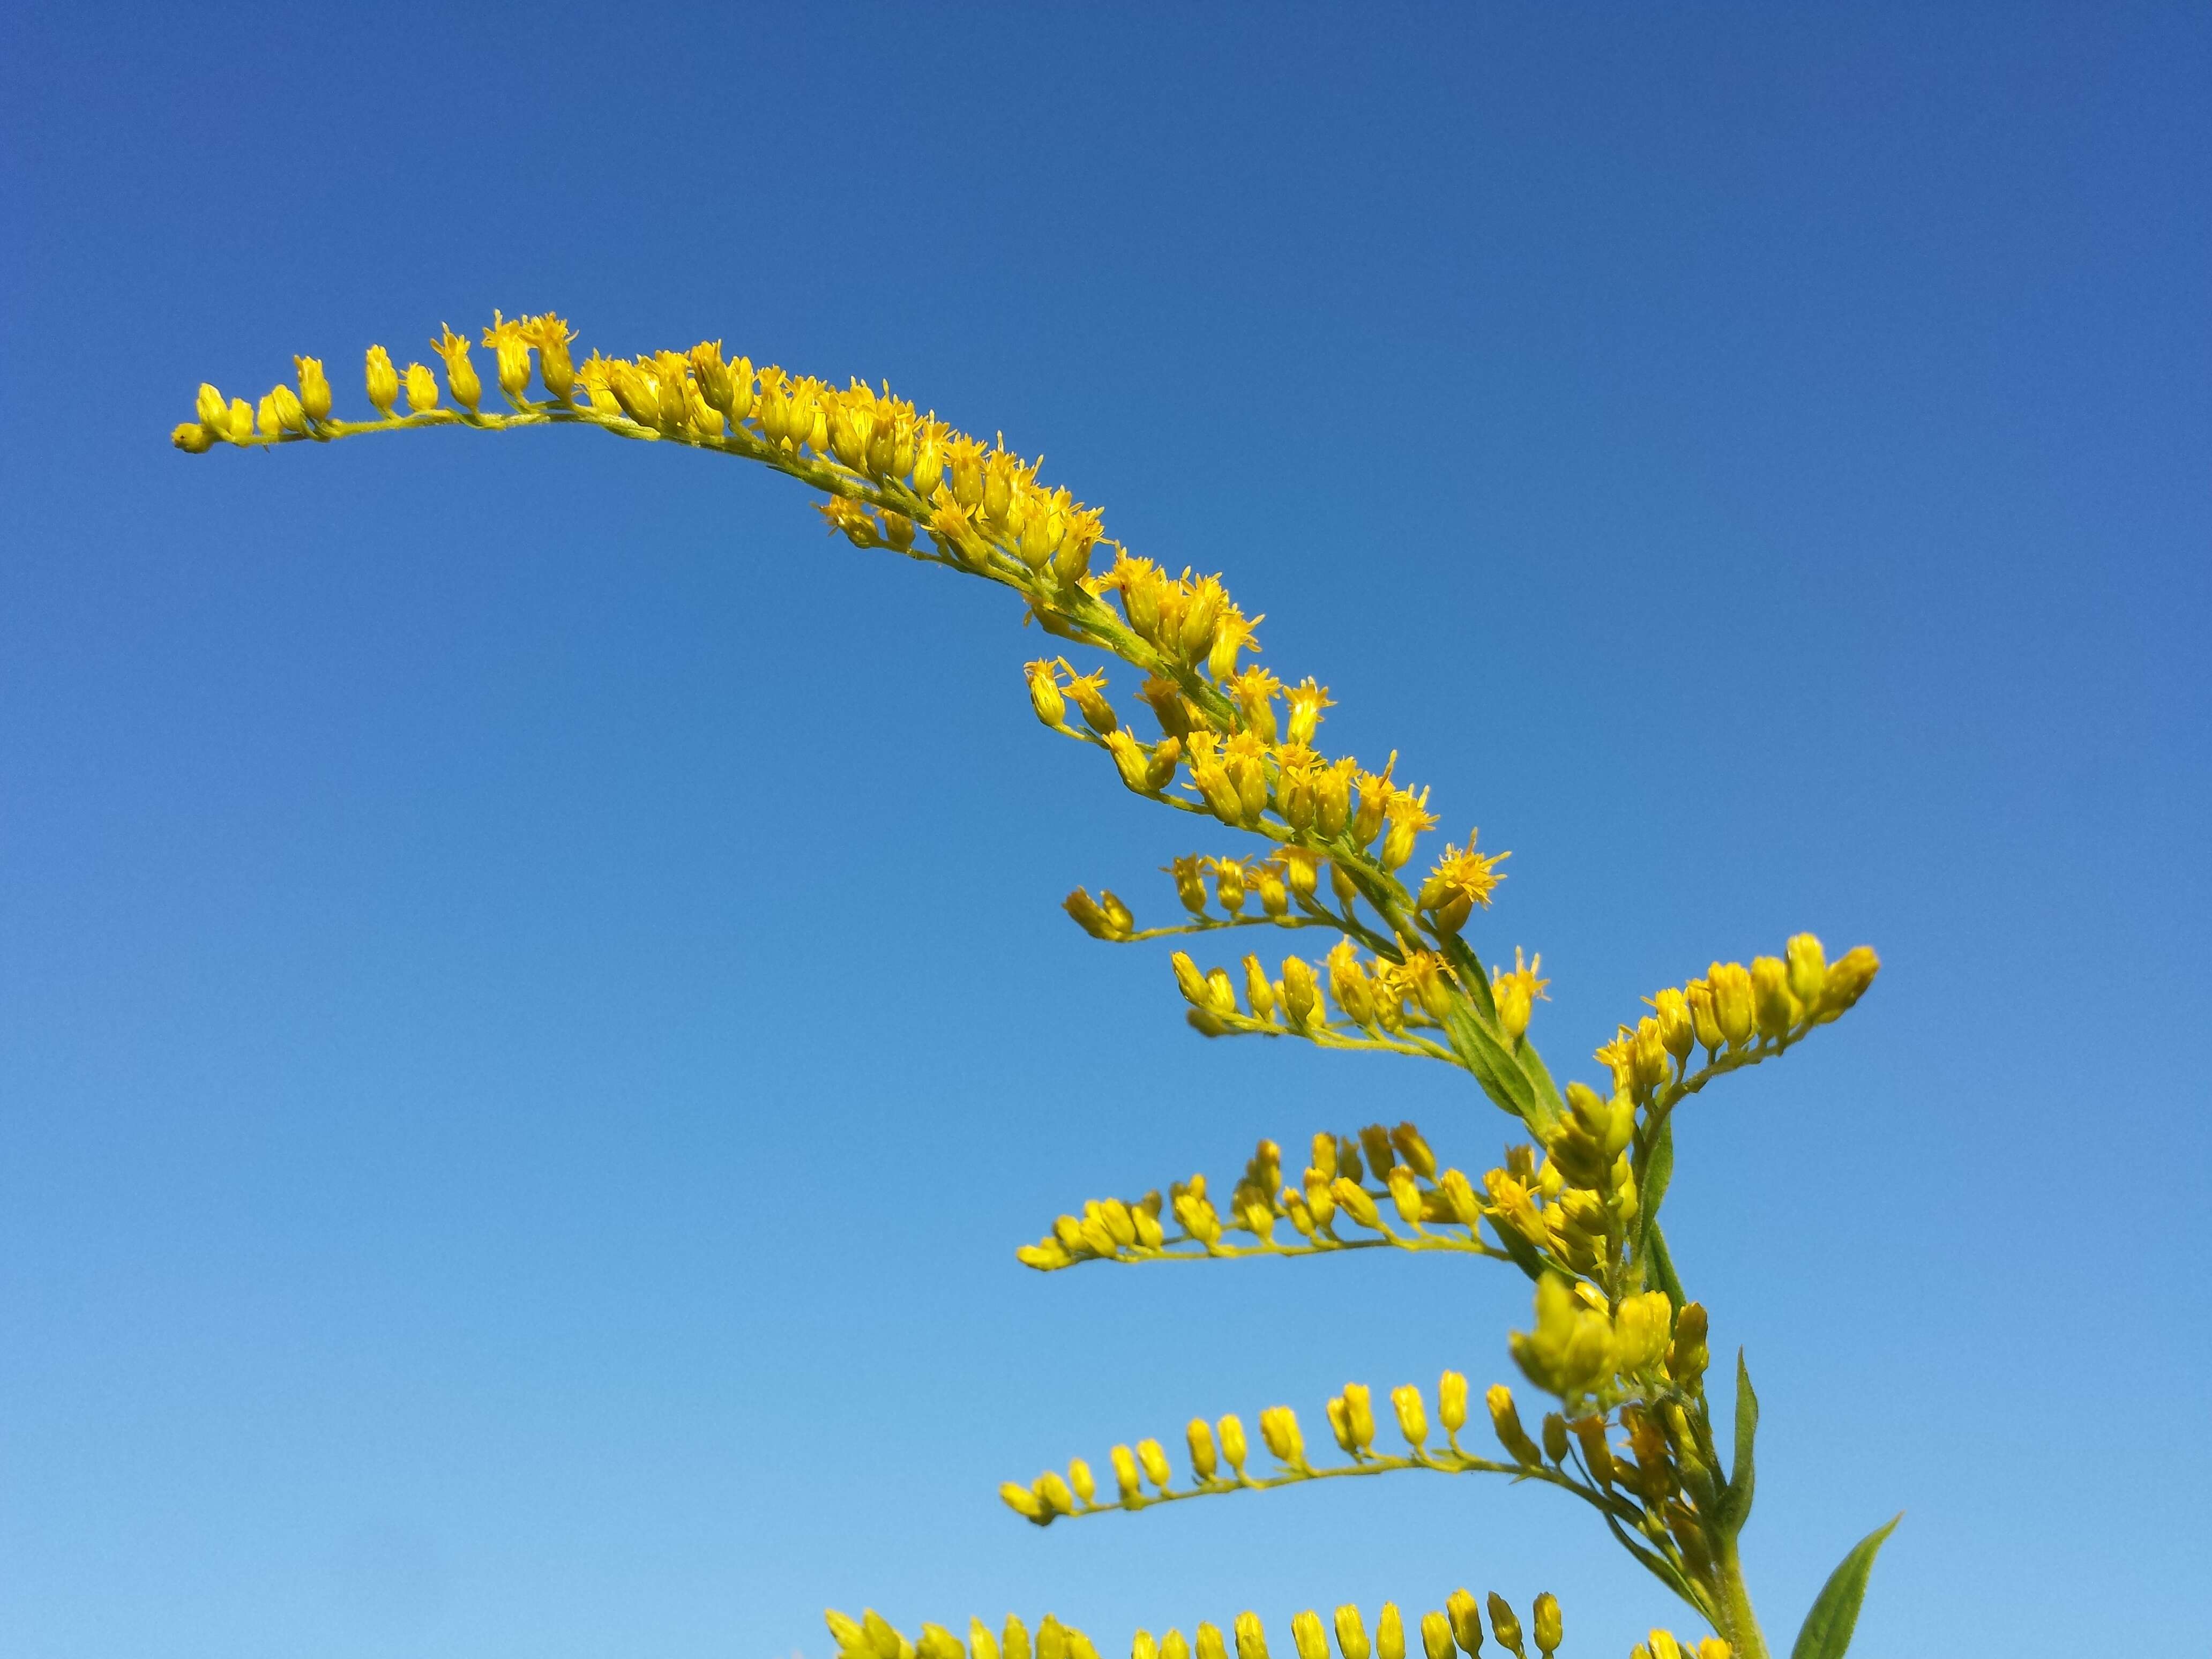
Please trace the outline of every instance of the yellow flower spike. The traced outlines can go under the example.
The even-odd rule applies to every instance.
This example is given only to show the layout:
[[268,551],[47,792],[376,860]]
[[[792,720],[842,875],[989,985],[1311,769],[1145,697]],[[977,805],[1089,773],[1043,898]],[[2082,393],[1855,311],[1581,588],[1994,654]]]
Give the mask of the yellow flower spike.
[[1370,1659],[1371,1650],[1357,1605],[1343,1605],[1335,1609],[1334,1622],[1339,1649],[1343,1659]]
[[298,398],[301,407],[309,420],[319,422],[328,419],[331,408],[331,392],[323,362],[318,358],[295,356],[294,359],[298,384]]
[[1465,1423],[1467,1416],[1468,1382],[1464,1375],[1453,1370],[1442,1372],[1439,1381],[1438,1420],[1449,1436],[1455,1436]]
[[1376,1659],[1406,1659],[1406,1645],[1401,1613],[1395,1603],[1386,1601],[1379,1612],[1375,1635]]
[[1447,1609],[1453,1636],[1462,1652],[1470,1659],[1476,1659],[1483,1647],[1484,1633],[1479,1607],[1473,1595],[1463,1587],[1454,1591],[1447,1601]]
[[1234,1622],[1234,1634],[1239,1659],[1269,1659],[1263,1625],[1255,1613],[1248,1610],[1238,1614]]
[[1740,1047],[1750,1038],[1753,1024],[1753,988],[1749,971],[1740,963],[1711,963],[1705,979],[1712,992],[1717,1022],[1727,1046]]
[[1136,1452],[1143,1471],[1158,1492],[1164,1493],[1169,1491],[1171,1471],[1164,1449],[1157,1439],[1146,1438],[1138,1443]]
[[432,348],[445,362],[447,385],[457,404],[474,415],[482,395],[482,384],[471,358],[468,342],[442,324],[441,337],[430,342]]
[[1306,1466],[1303,1437],[1295,1413],[1288,1407],[1274,1407],[1263,1411],[1261,1420],[1262,1437],[1271,1453],[1283,1464],[1294,1469],[1302,1469]]
[[1133,1454],[1127,1445],[1116,1445],[1111,1449],[1109,1455],[1121,1501],[1125,1504],[1141,1498],[1140,1476]]
[[427,367],[418,362],[410,362],[404,375],[404,388],[410,412],[422,413],[435,409],[440,400],[440,394],[434,377]]
[[1492,1592],[1486,1596],[1486,1604],[1493,1632],[1500,1643],[1520,1659],[1524,1659],[1521,1625],[1510,1605],[1498,1593]]
[[1525,1467],[1537,1467],[1542,1462],[1539,1449],[1524,1431],[1510,1389],[1504,1384],[1495,1384],[1486,1391],[1486,1401],[1497,1438],[1516,1462]]
[[1194,1659],[1226,1659],[1226,1650],[1222,1633],[1217,1626],[1202,1621],[1195,1628]]
[[1417,1452],[1422,1450],[1428,1431],[1428,1425],[1424,1401],[1418,1386],[1408,1383],[1393,1389],[1390,1397],[1400,1431],[1408,1446]]
[[1790,991],[1788,969],[1781,959],[1771,957],[1755,957],[1751,968],[1752,991],[1755,1026],[1761,1036],[1776,1040],[1785,1035],[1797,1021],[1798,1007]]

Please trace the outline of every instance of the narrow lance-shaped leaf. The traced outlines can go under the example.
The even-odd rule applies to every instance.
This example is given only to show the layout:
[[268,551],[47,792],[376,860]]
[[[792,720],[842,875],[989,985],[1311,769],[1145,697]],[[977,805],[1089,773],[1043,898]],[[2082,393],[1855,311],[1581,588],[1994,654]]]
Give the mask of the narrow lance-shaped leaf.
[[1751,1514],[1755,1483],[1754,1443],[1760,1408],[1740,1347],[1736,1380],[1734,1460],[1722,1501],[1720,1520],[1730,1535],[1740,1532]]
[[1841,1659],[1849,1647],[1876,1553],[1903,1517],[1901,1514],[1856,1545],[1826,1582],[1808,1613],[1791,1650],[1791,1659]]

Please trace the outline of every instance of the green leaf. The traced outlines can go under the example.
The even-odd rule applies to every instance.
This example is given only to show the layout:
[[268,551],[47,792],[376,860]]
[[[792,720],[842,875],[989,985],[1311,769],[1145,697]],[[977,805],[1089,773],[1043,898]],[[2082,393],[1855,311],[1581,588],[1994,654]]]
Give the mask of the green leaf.
[[1903,1517],[1901,1514],[1856,1545],[1828,1579],[1810,1610],[1791,1650],[1791,1659],[1842,1659],[1850,1644],[1876,1553]]
[[1755,1481],[1753,1448],[1759,1410],[1742,1352],[1739,1349],[1735,1410],[1735,1442],[1733,1467],[1720,1504],[1722,1524],[1731,1535],[1741,1531],[1751,1512]]
[[1659,1211],[1670,1183],[1675,1159],[1671,1115],[1661,1121],[1643,1171],[1638,1197],[1640,1222],[1637,1251],[1639,1261],[1650,1255],[1651,1236],[1656,1232]]
[[1534,1088],[1544,1120],[1540,1125],[1531,1123],[1539,1133],[1545,1133],[1565,1114],[1566,1108],[1550,1073],[1533,1043],[1524,1036],[1517,1045],[1516,1057],[1521,1069]]
[[1535,1091],[1519,1066],[1479,1018],[1464,1010],[1454,1009],[1445,1019],[1445,1030],[1455,1050],[1465,1060],[1484,1090],[1497,1104],[1535,1130],[1540,1123]]
[[1648,1261],[1658,1288],[1665,1292],[1677,1315],[1687,1299],[1681,1282],[1672,1261],[1662,1230],[1655,1222],[1649,1227],[1647,1239]]

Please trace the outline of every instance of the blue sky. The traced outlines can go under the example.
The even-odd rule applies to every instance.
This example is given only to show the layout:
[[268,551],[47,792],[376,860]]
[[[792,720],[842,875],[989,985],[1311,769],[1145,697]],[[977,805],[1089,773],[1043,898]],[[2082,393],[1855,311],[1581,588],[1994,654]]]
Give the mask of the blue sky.
[[2061,1638],[2112,1651],[2180,1651],[2207,1629],[2204,963],[2212,520],[2212,21],[2191,6],[1444,8],[15,9],[1,28],[0,484],[0,1647],[27,1656],[829,1656],[819,1609],[876,1605],[903,1626],[1054,1610],[1118,1654],[1131,1628],[1486,1589],[1562,1596],[1572,1654],[1617,1654],[1674,1607],[1562,1503],[1425,1476],[1237,1498],[1034,1532],[998,1506],[996,1482],[1220,1411],[1320,1404],[1344,1382],[1504,1376],[1519,1280],[1424,1258],[1029,1274],[1010,1252],[1083,1197],[1237,1170],[1255,1139],[1414,1116],[1449,1158],[1486,1164],[1509,1126],[1444,1068],[1195,1038],[1158,955],[1088,941],[1054,908],[1078,881],[1171,908],[1159,864],[1204,845],[1035,726],[1017,668],[1036,648],[1003,593],[829,541],[797,488],[732,464],[569,434],[422,436],[189,461],[165,441],[203,378],[252,396],[313,351],[357,412],[360,349],[550,307],[613,351],[721,337],[761,361],[878,380],[1034,455],[1141,553],[1228,573],[1279,672],[1334,687],[1334,739],[1433,784],[1448,825],[1516,854],[1477,947],[1540,949],[1554,981],[1534,1035],[1567,1071],[1651,989],[1807,928],[1887,960],[1869,1001],[1781,1064],[1709,1092],[1685,1121],[1669,1234],[1723,1352],[1745,1345],[1766,1407],[1748,1570],[1778,1644],[1851,1540],[1902,1508],[1856,1650],[2002,1655]]

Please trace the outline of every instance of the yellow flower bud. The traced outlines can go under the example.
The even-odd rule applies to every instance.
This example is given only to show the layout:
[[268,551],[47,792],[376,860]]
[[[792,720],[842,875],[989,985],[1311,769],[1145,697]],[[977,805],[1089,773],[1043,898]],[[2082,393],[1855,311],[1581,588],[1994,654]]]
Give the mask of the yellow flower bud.
[[870,1649],[881,1659],[900,1659],[907,1646],[904,1638],[873,1609],[864,1611],[863,1627]]
[[1423,1650],[1426,1659],[1454,1659],[1455,1651],[1450,1624],[1443,1613],[1433,1611],[1424,1614],[1420,1626]]
[[1200,1482],[1209,1482],[1217,1476],[1216,1449],[1211,1427],[1203,1418],[1194,1418],[1187,1426],[1186,1439],[1194,1474]]
[[973,1659],[1000,1659],[998,1642],[979,1619],[971,1618],[969,1637],[969,1647]]
[[209,429],[217,438],[231,437],[229,404],[217,388],[209,383],[201,383],[196,400],[196,412],[199,423]]
[[1078,1511],[1078,1504],[1066,1481],[1057,1472],[1047,1471],[1033,1485],[1032,1490],[1040,1505],[1049,1513],[1059,1515],[1073,1515]]
[[1699,1642],[1697,1650],[1698,1659],[1733,1659],[1734,1650],[1729,1643],[1718,1637],[1707,1637]]
[[430,343],[446,364],[447,385],[457,404],[472,414],[476,411],[482,395],[481,381],[473,366],[466,340],[453,332],[449,326],[441,325],[441,337]]
[[1718,1024],[1712,988],[1706,980],[1693,980],[1685,988],[1684,994],[1697,1041],[1711,1053],[1719,1049],[1726,1040]]
[[418,362],[410,362],[405,373],[404,384],[406,396],[410,412],[426,412],[437,408],[440,394],[434,377],[427,367]]
[[1522,1425],[1510,1389],[1503,1383],[1491,1386],[1485,1397],[1497,1438],[1516,1462],[1526,1467],[1536,1467],[1542,1462],[1540,1452]]
[[1292,1623],[1292,1635],[1299,1659],[1330,1659],[1326,1634],[1316,1613],[1310,1609],[1295,1615]]
[[1093,732],[1103,736],[1116,730],[1119,725],[1118,716],[1103,695],[1104,674],[1095,671],[1091,674],[1073,678],[1066,689],[1067,694],[1076,703],[1086,723]]
[[1827,969],[1819,1017],[1822,1023],[1832,1020],[1855,1005],[1872,982],[1881,966],[1876,954],[1866,946],[1855,947]]
[[365,353],[364,380],[368,398],[380,417],[392,419],[393,405],[399,392],[399,380],[388,352],[380,345],[371,345]]
[[871,1650],[863,1626],[833,1608],[825,1612],[825,1622],[838,1646],[841,1654],[866,1654]]
[[1139,1469],[1130,1448],[1126,1445],[1117,1445],[1112,1448],[1109,1455],[1121,1500],[1125,1504],[1141,1496],[1141,1486]]
[[1018,1483],[1007,1482],[1000,1486],[1000,1494],[1003,1501],[1018,1514],[1036,1524],[1048,1524],[1052,1517],[1049,1512],[1045,1510],[1032,1490]]
[[1547,1459],[1555,1464],[1565,1462],[1569,1449],[1568,1431],[1564,1419],[1559,1413],[1550,1413],[1546,1415],[1541,1426],[1542,1445]]
[[269,398],[274,407],[280,428],[286,433],[304,434],[307,426],[305,410],[298,398],[290,387],[280,385],[271,389]]
[[1370,1390],[1365,1384],[1347,1383],[1343,1393],[1349,1427],[1356,1446],[1363,1451],[1371,1447],[1375,1432]]
[[1315,807],[1314,829],[1323,840],[1334,840],[1344,834],[1349,820],[1352,763],[1348,759],[1319,771],[1313,781]]
[[966,1651],[963,1644],[947,1630],[935,1624],[925,1622],[921,1627],[921,1635],[915,1645],[918,1659],[967,1659]]
[[234,398],[229,404],[228,414],[228,434],[233,441],[242,444],[254,434],[256,410],[242,398]]
[[1438,1419],[1448,1435],[1455,1436],[1465,1424],[1467,1415],[1468,1381],[1464,1375],[1452,1370],[1445,1370],[1439,1379]]
[[1139,1442],[1136,1450],[1141,1468],[1158,1490],[1164,1493],[1169,1488],[1171,1471],[1164,1450],[1158,1440],[1148,1438]]
[[1023,1621],[1014,1615],[1009,1614],[1003,1626],[1001,1635],[1002,1659],[1031,1659],[1032,1645],[1029,1632]]
[[1380,1610],[1375,1634],[1376,1659],[1406,1659],[1406,1646],[1401,1613],[1395,1602],[1386,1602]]
[[1262,1623],[1255,1613],[1249,1610],[1238,1614],[1233,1624],[1238,1659],[1269,1659]]
[[213,446],[214,435],[209,428],[200,422],[185,422],[173,428],[172,441],[175,447],[187,453],[198,454],[206,453]]
[[1287,1467],[1302,1468],[1305,1461],[1302,1433],[1294,1412],[1287,1407],[1274,1407],[1263,1411],[1261,1424],[1263,1439],[1273,1455]]
[[1652,1659],[1683,1659],[1678,1639],[1670,1632],[1656,1629],[1650,1632],[1648,1643]]
[[1713,992],[1716,1018],[1727,1044],[1738,1047],[1751,1038],[1755,1016],[1754,992],[1751,973],[1741,963],[1715,963],[1710,967],[1706,979]]
[[298,380],[298,398],[303,411],[309,419],[319,422],[327,419],[331,409],[331,393],[322,362],[316,358],[295,356],[294,360]]
[[1386,1178],[1396,1211],[1403,1222],[1416,1231],[1419,1230],[1425,1216],[1425,1197],[1418,1186],[1412,1170],[1403,1164],[1394,1164],[1389,1169]]
[[1234,1414],[1229,1414],[1218,1420],[1216,1430],[1223,1457],[1233,1472],[1241,1478],[1248,1453],[1246,1438],[1241,1419]]
[[1470,1592],[1462,1588],[1454,1591],[1447,1601],[1447,1609],[1453,1635],[1462,1652],[1471,1659],[1479,1655],[1483,1645],[1483,1627],[1477,1603]]
[[1659,1042],[1666,1052],[1678,1060],[1686,1060],[1696,1042],[1691,1011],[1684,991],[1670,988],[1657,992],[1649,1001],[1655,1011]]
[[1170,962],[1179,987],[1186,999],[1194,1006],[1206,1007],[1210,1000],[1209,990],[1205,975],[1187,952],[1178,951],[1171,954]]
[[1755,1024],[1761,1036],[1771,1038],[1781,1038],[1796,1024],[1799,1008],[1790,990],[1787,965],[1779,958],[1759,956],[1752,963],[1751,975]]
[[1255,873],[1255,881],[1263,914],[1272,919],[1279,919],[1286,915],[1289,906],[1289,897],[1280,863],[1271,861],[1260,866]]
[[1562,1644],[1563,1630],[1559,1606],[1556,1597],[1547,1591],[1538,1595],[1533,1608],[1533,1634],[1535,1644],[1547,1658]]
[[1788,940],[1785,948],[1790,989],[1797,1000],[1808,1012],[1818,1007],[1825,993],[1827,968],[1821,943],[1817,937],[1808,933],[1796,935]]
[[1243,961],[1246,979],[1246,1000],[1253,1018],[1273,1024],[1275,1010],[1274,988],[1256,955],[1247,955]]
[[1135,793],[1147,795],[1157,792],[1151,780],[1151,755],[1126,729],[1115,729],[1104,732],[1104,744],[1125,786]]
[[1201,1620],[1195,1631],[1195,1659],[1226,1659],[1226,1652],[1222,1633],[1217,1626]]
[[1418,1386],[1408,1383],[1392,1389],[1391,1401],[1401,1432],[1409,1447],[1418,1450],[1423,1446],[1428,1430],[1425,1403]]
[[258,402],[255,422],[255,428],[262,438],[273,440],[278,436],[282,429],[281,422],[274,397],[265,394]]
[[1300,1028],[1308,1027],[1313,1021],[1319,1006],[1318,986],[1312,967],[1302,958],[1294,955],[1285,958],[1282,972],[1283,1003],[1291,1023]]
[[1509,1603],[1497,1593],[1492,1591],[1486,1599],[1493,1632],[1501,1644],[1518,1656],[1523,1654],[1521,1625]]
[[1370,1659],[1370,1646],[1357,1606],[1346,1604],[1336,1608],[1334,1621],[1339,1649],[1343,1659]]
[[1379,1212],[1370,1196],[1355,1181],[1340,1176],[1329,1184],[1328,1190],[1337,1206],[1346,1212],[1357,1224],[1373,1231],[1383,1231]]
[[1055,730],[1064,724],[1066,713],[1066,702],[1059,686],[1057,665],[1051,660],[1041,659],[1025,665],[1024,672],[1032,707],[1041,722]]

